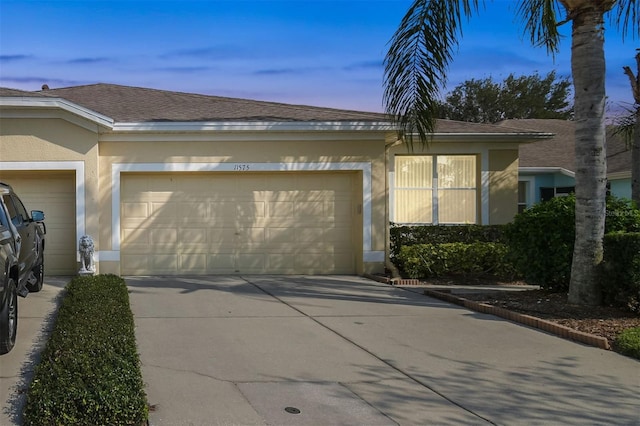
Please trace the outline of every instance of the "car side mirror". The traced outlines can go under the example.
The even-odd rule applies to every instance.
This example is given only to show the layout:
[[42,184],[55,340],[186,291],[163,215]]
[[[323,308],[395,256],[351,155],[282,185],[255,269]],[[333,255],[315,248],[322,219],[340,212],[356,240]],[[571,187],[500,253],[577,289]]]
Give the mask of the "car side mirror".
[[31,213],[32,220],[36,222],[41,222],[45,220],[45,216],[43,211],[37,210],[32,210]]

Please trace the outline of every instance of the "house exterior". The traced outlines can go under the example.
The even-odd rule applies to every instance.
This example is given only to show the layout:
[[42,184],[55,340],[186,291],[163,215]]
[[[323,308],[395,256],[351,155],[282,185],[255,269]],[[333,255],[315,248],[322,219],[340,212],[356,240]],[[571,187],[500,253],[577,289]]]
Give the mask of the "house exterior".
[[616,196],[631,199],[632,197],[632,181],[631,176],[632,170],[632,154],[631,149],[619,135],[614,135],[611,129],[608,129],[607,136],[607,172],[608,186],[610,193]]
[[[523,130],[553,133],[553,138],[539,140],[533,143],[520,146],[519,185],[519,199],[518,203],[520,211],[536,203],[548,200],[554,197],[567,195],[575,190],[575,122],[571,121],[554,119],[513,119],[501,121],[498,125]],[[631,152],[626,146],[623,140],[617,136],[609,129],[607,133],[607,175],[609,192],[618,197],[631,198]]]
[[14,186],[28,208],[45,210],[47,228],[46,273],[50,275],[76,274],[78,267],[78,239],[87,234],[94,240],[96,272],[124,275],[275,274],[358,274],[382,272],[387,262],[389,223],[468,223],[493,224],[509,222],[517,211],[518,145],[551,136],[543,133],[481,124],[439,121],[430,145],[409,151],[399,140],[387,116],[382,114],[209,96],[103,84],[29,92],[0,88],[0,179]]

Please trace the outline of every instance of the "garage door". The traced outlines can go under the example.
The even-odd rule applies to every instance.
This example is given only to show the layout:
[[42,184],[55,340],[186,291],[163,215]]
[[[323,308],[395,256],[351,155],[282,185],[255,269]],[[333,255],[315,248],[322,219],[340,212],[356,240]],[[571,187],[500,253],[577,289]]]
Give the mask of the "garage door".
[[25,205],[27,211],[36,210],[44,210],[47,233],[45,239],[45,275],[72,275],[77,273],[76,252],[76,216],[75,171],[2,171],[0,175],[1,180],[11,185]]
[[318,274],[355,273],[354,246],[354,173],[295,173],[281,172],[259,174],[189,173],[123,174],[121,192],[121,268],[124,275],[221,274]]

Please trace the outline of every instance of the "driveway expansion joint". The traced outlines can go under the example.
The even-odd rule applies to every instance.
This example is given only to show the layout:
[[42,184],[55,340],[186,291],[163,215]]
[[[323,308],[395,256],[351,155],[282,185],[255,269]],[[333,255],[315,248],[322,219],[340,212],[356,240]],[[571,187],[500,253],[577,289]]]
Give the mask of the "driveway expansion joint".
[[197,371],[190,369],[184,369],[174,368],[153,364],[146,363],[145,365],[146,367],[175,372],[193,374],[193,375],[210,379],[221,382],[234,384],[238,383],[237,381],[228,379],[224,379],[213,375],[201,373]]
[[308,318],[322,327],[338,336],[358,348],[402,375],[452,404],[458,407],[472,415],[490,424],[495,425],[495,423],[480,414],[449,397],[432,386],[415,377],[409,373],[396,366],[389,360],[382,358],[364,346],[357,343],[351,339],[337,331],[320,321],[315,317],[299,309],[245,277],[239,277],[246,282],[276,300]]

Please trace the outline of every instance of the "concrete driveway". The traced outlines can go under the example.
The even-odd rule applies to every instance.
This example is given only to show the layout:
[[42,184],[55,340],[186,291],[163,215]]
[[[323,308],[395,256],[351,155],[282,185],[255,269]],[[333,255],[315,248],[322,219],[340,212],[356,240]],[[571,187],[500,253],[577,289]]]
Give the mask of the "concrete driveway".
[[474,312],[412,292],[352,276],[308,277],[304,276],[207,277],[127,277],[149,403],[155,407],[150,416],[150,425],[301,425],[524,424],[640,424],[640,363],[617,354],[575,343],[494,317]]

